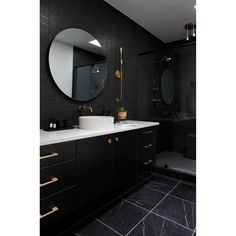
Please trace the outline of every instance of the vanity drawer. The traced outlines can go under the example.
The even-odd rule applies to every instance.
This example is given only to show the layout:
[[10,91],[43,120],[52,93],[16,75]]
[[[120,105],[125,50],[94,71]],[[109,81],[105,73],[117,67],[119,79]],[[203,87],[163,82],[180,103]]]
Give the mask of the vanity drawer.
[[156,127],[149,127],[151,128],[147,128],[140,130],[139,135],[140,144],[143,145],[143,146],[148,144],[149,143],[154,143],[156,138]]
[[43,228],[58,220],[63,217],[67,215],[75,210],[75,187],[73,187],[69,189],[61,192],[57,194],[51,196],[40,201],[40,223],[42,228]]
[[149,160],[149,159],[153,159],[153,158],[155,155],[155,143],[149,143],[145,144],[143,146],[143,143],[139,149],[139,161],[141,162],[145,162]]
[[61,162],[69,160],[76,159],[76,141],[69,141],[71,142],[66,142],[48,145],[42,146],[40,148],[40,167],[44,167],[55,164]]
[[40,198],[44,198],[59,191],[76,184],[76,162],[77,161],[74,160],[59,164],[58,164],[43,168],[40,169]]
[[137,173],[142,172],[150,168],[154,165],[156,152],[156,127],[148,127],[150,128],[146,128],[139,131],[138,151],[137,166]]

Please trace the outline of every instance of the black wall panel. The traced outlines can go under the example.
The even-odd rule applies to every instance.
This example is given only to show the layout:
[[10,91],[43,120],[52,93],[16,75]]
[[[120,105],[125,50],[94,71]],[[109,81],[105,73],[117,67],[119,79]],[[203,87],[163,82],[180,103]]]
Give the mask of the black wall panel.
[[[161,41],[148,32],[131,20],[113,8],[102,0],[41,0],[40,3],[40,127],[45,129],[49,118],[64,119],[72,120],[76,124],[78,115],[78,107],[80,103],[72,100],[59,91],[51,76],[48,65],[48,52],[50,44],[54,37],[62,30],[72,27],[80,28],[86,30],[99,40],[104,49],[104,53],[108,61],[108,80],[104,90],[98,97],[93,100],[86,103],[94,108],[94,113],[98,114],[104,109],[111,110],[114,114],[118,106],[124,105],[128,110],[128,119],[134,119],[138,118],[138,54],[150,51],[163,49],[164,45]],[[124,61],[124,80],[123,84],[124,88],[123,95],[124,95],[122,103],[115,103],[115,97],[119,95],[119,81],[115,80],[114,73],[118,65],[119,47],[123,47]]]

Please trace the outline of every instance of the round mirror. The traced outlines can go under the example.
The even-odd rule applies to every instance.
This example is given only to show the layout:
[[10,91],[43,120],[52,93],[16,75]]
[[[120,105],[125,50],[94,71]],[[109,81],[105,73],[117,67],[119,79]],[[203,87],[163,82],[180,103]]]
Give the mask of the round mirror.
[[163,99],[166,104],[171,104],[173,102],[174,96],[174,82],[171,69],[167,67],[167,68],[164,69],[161,76],[161,94]]
[[75,28],[69,28],[57,34],[51,44],[49,52],[49,65],[52,76],[57,86],[64,94],[73,99],[79,101],[87,101],[92,99],[99,95],[104,88],[107,78],[107,64],[105,56],[103,54],[103,50],[100,43],[89,33],[83,30]]

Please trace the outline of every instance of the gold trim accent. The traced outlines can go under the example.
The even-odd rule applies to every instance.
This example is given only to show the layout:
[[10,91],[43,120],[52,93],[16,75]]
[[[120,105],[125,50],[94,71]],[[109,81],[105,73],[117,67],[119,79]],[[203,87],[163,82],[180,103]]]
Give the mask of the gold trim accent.
[[56,182],[60,180],[56,177],[52,177],[54,178],[50,178],[52,179],[47,182],[41,184],[40,182],[40,187],[43,187]]
[[59,209],[56,205],[55,207],[53,207],[52,206],[51,211],[48,212],[43,215],[40,214],[40,219],[41,219],[50,215],[60,210]]
[[154,145],[151,144],[146,145],[142,146],[147,149],[148,148],[152,147]]
[[121,79],[121,74],[119,70],[116,70],[115,72],[115,76],[117,79]]
[[145,134],[149,134],[153,132],[152,130],[143,132]]
[[148,160],[148,161],[143,163],[144,165],[148,165],[152,163],[152,160]]
[[116,70],[115,73],[115,77],[120,80],[120,96],[115,98],[116,103],[117,102],[121,102],[123,97],[123,63],[122,52],[122,48],[120,48],[120,70]]
[[45,159],[52,157],[55,157],[59,155],[59,153],[55,152],[53,152],[53,153],[42,156],[40,156],[40,160]]

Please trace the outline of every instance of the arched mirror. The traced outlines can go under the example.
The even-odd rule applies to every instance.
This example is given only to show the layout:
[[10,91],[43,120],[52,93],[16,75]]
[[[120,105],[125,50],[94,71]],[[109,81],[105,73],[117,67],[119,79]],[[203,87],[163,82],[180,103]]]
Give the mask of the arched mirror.
[[51,44],[49,52],[49,65],[52,76],[57,86],[64,94],[73,99],[79,101],[88,101],[94,98],[100,94],[104,88],[107,78],[107,63],[100,43],[89,33],[81,29],[74,28],[70,28],[60,32],[54,39]]
[[167,105],[168,103],[168,105],[172,103],[174,98],[174,82],[173,78],[172,71],[169,67],[166,67],[163,71],[161,75],[161,92],[162,98]]

